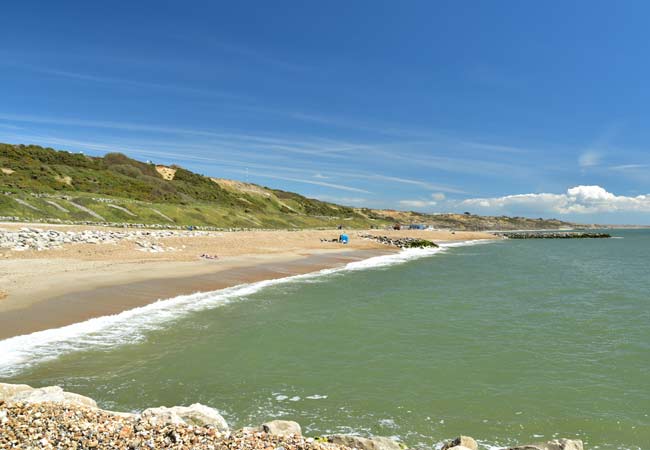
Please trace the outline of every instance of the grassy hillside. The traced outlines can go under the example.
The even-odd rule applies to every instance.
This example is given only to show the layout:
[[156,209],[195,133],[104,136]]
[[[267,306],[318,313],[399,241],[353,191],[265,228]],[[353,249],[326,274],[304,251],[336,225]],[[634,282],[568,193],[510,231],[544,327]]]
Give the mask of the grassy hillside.
[[543,229],[555,229],[581,227],[582,225],[575,224],[554,219],[534,219],[522,217],[496,216],[481,216],[468,213],[458,214],[451,213],[447,214],[427,214],[410,211],[380,210],[358,209],[359,213],[378,220],[402,224],[424,224],[436,228],[469,231],[492,230],[520,230]]
[[25,220],[128,223],[153,225],[180,226],[194,225],[227,228],[287,228],[332,227],[342,224],[347,228],[391,227],[396,222],[401,224],[420,223],[461,230],[555,228],[571,226],[561,221],[500,217],[484,217],[458,214],[432,215],[409,212],[352,208],[308,198],[297,194],[233,180],[203,176],[177,166],[160,166],[135,160],[119,153],[110,153],[102,157],[94,157],[30,145],[0,144],[0,192],[0,216]]
[[43,219],[144,223],[142,224],[205,225],[218,227],[277,228],[331,227],[343,222],[350,227],[367,227],[375,223],[351,208],[307,198],[300,195],[227,180],[206,177],[176,166],[164,167],[138,161],[119,153],[110,153],[102,157],[94,157],[36,146],[0,144],[0,188],[6,195],[0,196],[0,216],[17,216],[24,220]]

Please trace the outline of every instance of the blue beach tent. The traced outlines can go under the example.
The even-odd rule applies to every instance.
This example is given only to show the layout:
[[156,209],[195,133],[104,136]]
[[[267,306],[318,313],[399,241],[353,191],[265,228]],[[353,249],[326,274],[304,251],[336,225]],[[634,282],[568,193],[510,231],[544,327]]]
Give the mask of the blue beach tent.
[[347,234],[341,234],[339,238],[339,242],[343,243],[344,244],[348,244],[349,240],[349,238]]

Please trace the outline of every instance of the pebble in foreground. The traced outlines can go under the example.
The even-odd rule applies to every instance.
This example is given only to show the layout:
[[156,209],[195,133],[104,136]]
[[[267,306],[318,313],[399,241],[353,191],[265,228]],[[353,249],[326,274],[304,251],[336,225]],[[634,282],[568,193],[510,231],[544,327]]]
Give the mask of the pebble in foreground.
[[[129,450],[150,449],[168,449],[199,450],[208,449],[231,450],[237,449],[284,450],[402,450],[404,446],[389,438],[376,436],[368,438],[352,435],[335,435],[316,439],[303,437],[300,425],[294,421],[274,420],[255,428],[245,428],[233,433],[217,410],[197,403],[187,407],[183,406],[150,408],[139,414],[114,412],[101,410],[93,399],[77,394],[64,391],[61,387],[55,386],[36,388],[27,385],[0,383],[0,449],[125,449]],[[544,443],[513,447],[507,450],[584,450],[581,440],[558,439]],[[472,437],[460,436],[443,445],[441,450],[478,450],[478,444]]]
[[139,416],[122,416],[97,409],[48,403],[16,403],[0,404],[0,449],[198,449],[252,449],[273,450],[281,447],[287,450],[347,450],[344,447],[294,435],[277,436],[257,431],[221,432],[211,426],[202,427],[183,424],[156,424]]

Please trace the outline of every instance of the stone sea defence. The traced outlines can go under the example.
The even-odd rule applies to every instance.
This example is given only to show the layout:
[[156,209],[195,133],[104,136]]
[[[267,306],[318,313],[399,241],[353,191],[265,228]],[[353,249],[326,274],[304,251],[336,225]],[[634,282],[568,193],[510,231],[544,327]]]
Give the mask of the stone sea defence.
[[58,248],[68,244],[115,244],[121,241],[133,241],[139,250],[153,252],[160,252],[173,249],[165,248],[155,241],[163,238],[205,236],[219,236],[219,234],[203,231],[159,230],[126,230],[122,231],[104,230],[94,230],[72,231],[45,230],[38,228],[30,228],[24,227],[17,231],[0,231],[0,249],[5,248],[15,251],[35,250],[40,251]]
[[425,248],[430,247],[434,248],[439,246],[431,241],[424,239],[411,238],[407,237],[403,238],[391,238],[387,236],[378,236],[367,234],[359,234],[359,237],[365,239],[373,240],[386,245],[393,246],[400,248]]
[[[20,448],[43,449],[122,449],[126,450],[165,449],[203,449],[324,450],[404,450],[406,445],[386,437],[365,437],[354,435],[335,435],[316,437],[304,437],[299,423],[283,420],[273,420],[256,427],[248,427],[238,430],[231,430],[225,420],[217,410],[197,403],[190,406],[160,407],[146,409],[138,414],[107,411],[98,408],[94,400],[81,395],[67,392],[57,386],[38,388],[22,385],[0,383],[0,449]],[[512,447],[507,450],[584,450],[581,440],[557,439],[549,442]],[[443,444],[441,450],[479,450],[479,445],[472,437],[460,436]]]
[[611,235],[607,233],[585,232],[504,232],[500,233],[494,233],[509,239],[578,239],[607,238],[611,238]]

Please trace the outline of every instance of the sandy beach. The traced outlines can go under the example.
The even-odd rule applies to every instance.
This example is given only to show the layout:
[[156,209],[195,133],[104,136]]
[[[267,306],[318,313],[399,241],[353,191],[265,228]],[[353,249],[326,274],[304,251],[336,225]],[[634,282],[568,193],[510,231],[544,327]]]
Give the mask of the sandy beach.
[[[102,315],[113,314],[162,299],[196,292],[216,290],[239,284],[312,272],[399,250],[358,236],[362,234],[374,234],[396,238],[409,237],[428,239],[437,242],[495,238],[491,234],[475,232],[424,231],[414,230],[385,230],[347,231],[351,239],[348,245],[321,241],[335,239],[340,234],[339,230],[310,230],[306,231],[261,231],[208,233],[202,236],[161,238],[154,242],[166,250],[158,253],[144,252],[132,241],[122,241],[111,244],[67,244],[59,248],[41,251],[30,250],[20,252],[0,248],[0,339],[70,324]],[[45,230],[75,231],[86,230],[93,227],[13,224],[0,224],[0,232],[16,231],[29,226]],[[200,255],[208,255],[216,259],[205,259]],[[102,226],[95,230],[107,231]]]

